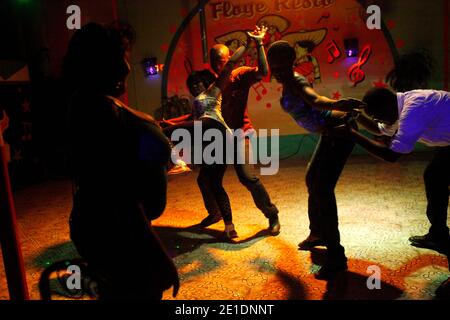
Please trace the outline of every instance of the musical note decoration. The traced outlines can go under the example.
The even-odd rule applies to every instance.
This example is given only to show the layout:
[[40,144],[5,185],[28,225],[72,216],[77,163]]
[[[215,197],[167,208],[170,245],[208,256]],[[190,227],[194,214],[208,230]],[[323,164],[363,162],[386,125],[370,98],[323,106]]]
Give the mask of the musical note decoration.
[[252,86],[252,87],[256,94],[256,99],[257,101],[261,101],[264,95],[265,95],[269,92],[268,91],[264,85],[263,82],[259,82],[259,83]]
[[326,45],[326,50],[328,54],[327,61],[327,62],[331,64],[332,63],[342,55],[341,51],[334,40],[330,40]]
[[355,88],[357,85],[365,80],[365,73],[361,68],[362,66],[366,64],[370,57],[372,52],[371,46],[370,45],[366,45],[363,49],[359,57],[358,62],[351,66],[349,70],[348,71],[348,76],[349,80],[354,84]]

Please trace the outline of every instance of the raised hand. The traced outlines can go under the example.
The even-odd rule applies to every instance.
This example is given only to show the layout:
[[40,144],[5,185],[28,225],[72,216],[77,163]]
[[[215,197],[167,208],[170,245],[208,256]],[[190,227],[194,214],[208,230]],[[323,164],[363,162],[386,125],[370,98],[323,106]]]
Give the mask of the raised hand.
[[268,29],[266,26],[260,26],[262,27],[256,26],[255,30],[252,32],[247,32],[247,35],[251,38],[255,40],[258,44],[262,44],[263,42],[263,40]]

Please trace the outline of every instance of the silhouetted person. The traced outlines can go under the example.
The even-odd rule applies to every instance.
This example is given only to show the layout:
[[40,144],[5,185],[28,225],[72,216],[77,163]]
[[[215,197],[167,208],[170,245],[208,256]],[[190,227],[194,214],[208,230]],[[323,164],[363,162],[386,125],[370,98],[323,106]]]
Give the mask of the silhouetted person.
[[306,182],[308,190],[308,214],[310,222],[310,236],[299,244],[299,250],[309,250],[316,246],[322,245],[327,247],[327,260],[315,277],[322,279],[328,279],[334,277],[339,272],[347,269],[347,259],[345,255],[344,248],[340,243],[340,234],[338,228],[338,213],[334,190],[345,164],[353,149],[354,142],[343,139],[327,134],[328,129],[344,122],[347,116],[346,112],[362,106],[363,102],[353,99],[333,100],[320,95],[313,89],[305,78],[293,70],[296,54],[294,48],[285,41],[277,41],[270,46],[268,52],[268,60],[272,74],[283,87],[281,103],[282,108],[293,117],[297,124],[310,132],[320,134],[320,138],[308,167],[306,177]]
[[442,251],[448,250],[450,244],[449,229],[447,225],[447,213],[449,201],[450,167],[450,92],[435,90],[415,90],[397,93],[385,88],[375,88],[368,91],[363,99],[367,104],[358,120],[367,130],[376,135],[390,136],[390,142],[386,144],[378,142],[362,135],[354,129],[347,127],[341,127],[340,133],[351,138],[371,153],[384,160],[395,163],[403,154],[411,153],[414,149],[416,142],[421,142],[429,146],[434,147],[436,152],[432,160],[425,169],[424,175],[425,189],[428,203],[426,213],[431,225],[428,234],[421,236],[414,236],[409,239],[412,245]]
[[178,290],[179,282],[176,268],[152,230],[151,222],[163,213],[166,203],[166,167],[170,154],[169,142],[151,116],[132,109],[115,99],[125,92],[125,80],[130,71],[126,53],[130,42],[117,30],[90,23],[74,34],[70,42],[63,68],[63,78],[71,93],[69,113],[70,159],[74,190],[73,207],[70,219],[70,236],[80,255],[88,262],[89,268],[95,270],[99,284],[100,299],[161,299],[163,291],[175,285],[174,293]]
[[[414,90],[396,93],[386,88],[375,88],[368,91],[363,99],[367,104],[362,114],[358,118],[358,122],[374,135],[383,135],[391,138],[387,143],[379,142],[362,135],[356,130],[347,126],[337,128],[335,133],[352,139],[375,156],[389,162],[395,162],[404,154],[408,154],[414,150],[416,142],[420,142],[435,148],[435,155],[426,168],[424,174],[425,191],[427,198],[427,207],[426,214],[431,225],[427,234],[420,236],[413,236],[408,238],[413,246],[435,250],[450,256],[450,242],[449,229],[447,225],[447,214],[449,202],[450,168],[450,92],[435,90]],[[450,290],[450,278],[440,286],[436,293],[439,297],[448,297]]]

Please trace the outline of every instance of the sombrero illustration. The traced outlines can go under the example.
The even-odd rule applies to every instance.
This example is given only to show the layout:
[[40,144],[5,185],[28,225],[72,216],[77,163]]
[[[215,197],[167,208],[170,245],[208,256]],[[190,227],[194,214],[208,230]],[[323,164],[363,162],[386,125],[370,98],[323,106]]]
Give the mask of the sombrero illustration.
[[240,43],[244,43],[247,42],[247,36],[246,32],[242,31],[234,31],[221,35],[215,38],[216,43],[225,44],[229,43],[234,40],[238,40]]
[[297,42],[304,41],[309,41],[313,42],[315,46],[318,46],[325,38],[327,34],[327,29],[325,28],[320,28],[322,29],[310,30],[303,30],[296,32],[289,33],[283,36],[282,39],[288,42],[292,45],[296,44]]
[[276,15],[267,15],[259,19],[256,25],[260,26],[263,25],[268,26],[266,27],[272,26],[276,26],[279,32],[282,33],[288,29],[290,25],[289,21],[283,17]]

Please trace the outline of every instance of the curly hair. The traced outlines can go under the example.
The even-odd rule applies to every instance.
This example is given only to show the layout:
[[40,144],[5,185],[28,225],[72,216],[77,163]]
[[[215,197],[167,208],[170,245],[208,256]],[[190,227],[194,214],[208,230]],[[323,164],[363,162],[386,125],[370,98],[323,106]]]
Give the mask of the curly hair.
[[214,82],[216,78],[214,74],[209,70],[208,69],[204,69],[204,70],[197,71],[193,71],[188,77],[186,81],[186,85],[192,95],[196,95],[193,92],[193,88],[194,84],[201,82],[204,84],[205,88],[207,88]]

